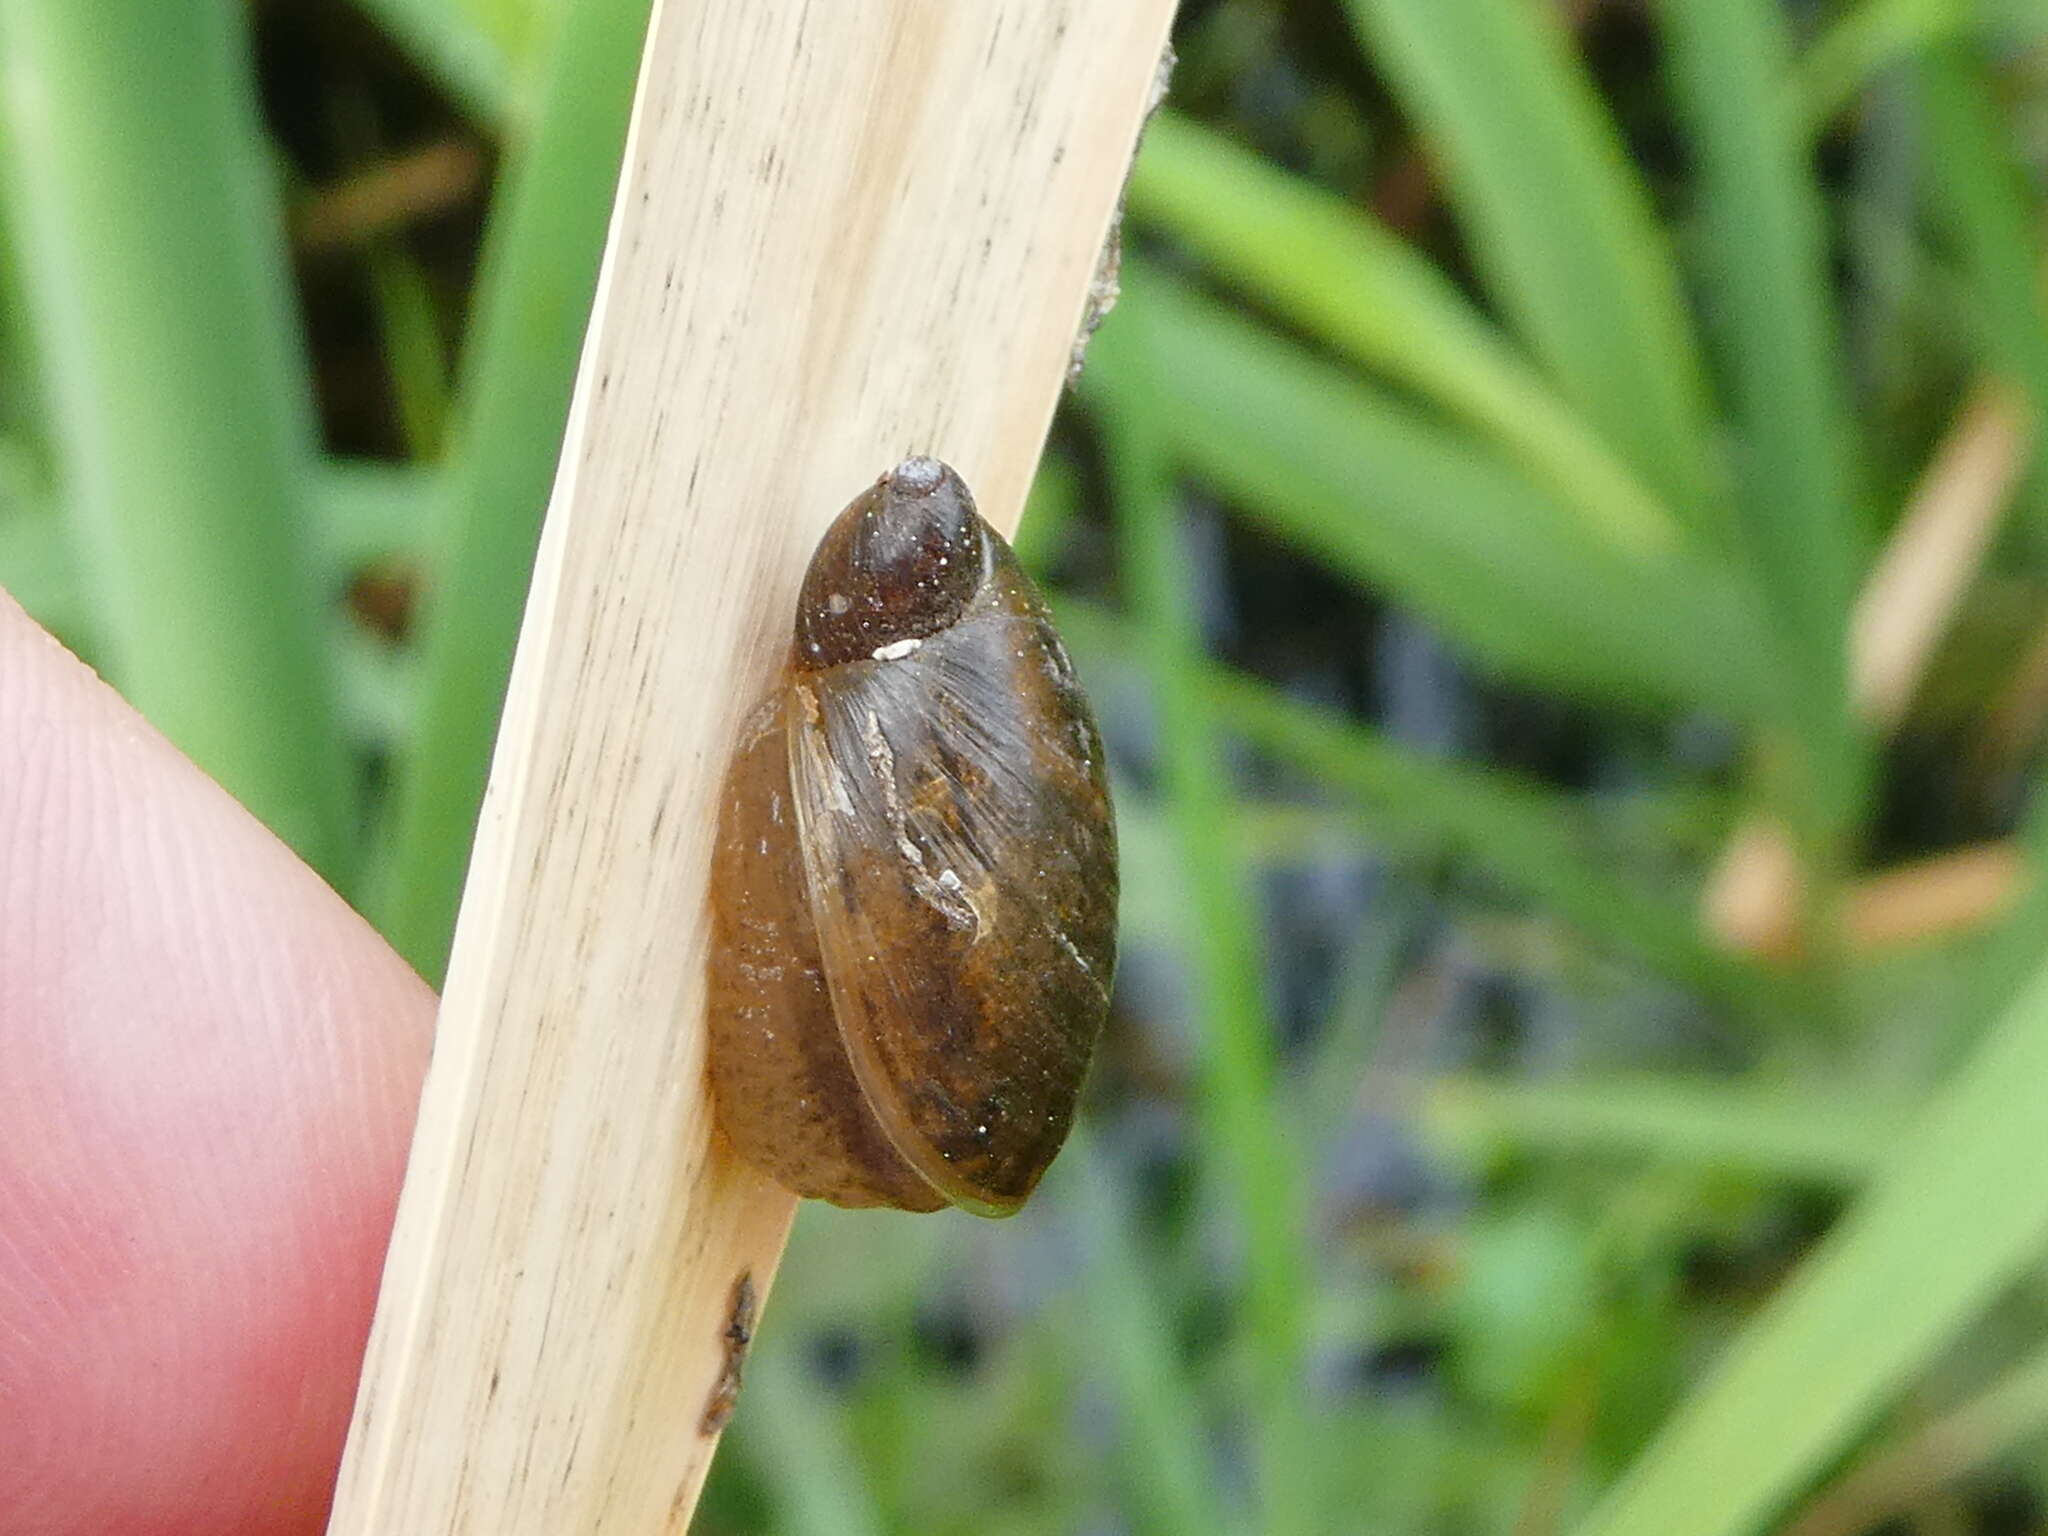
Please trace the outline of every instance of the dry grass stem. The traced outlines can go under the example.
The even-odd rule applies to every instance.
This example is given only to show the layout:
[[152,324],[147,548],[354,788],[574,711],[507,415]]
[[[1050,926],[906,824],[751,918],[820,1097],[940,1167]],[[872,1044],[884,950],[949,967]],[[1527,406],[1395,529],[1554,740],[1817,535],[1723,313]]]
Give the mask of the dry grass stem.
[[[2015,389],[1994,380],[1977,388],[1930,461],[1901,519],[1864,585],[1851,617],[1849,660],[1852,699],[1862,718],[1881,734],[1896,729],[1959,603],[1974,579],[2029,457],[2030,446],[2026,405]],[[1783,958],[1799,952],[1805,892],[1795,856],[1783,828],[1754,817],[1736,829],[1707,883],[1701,906],[1702,925],[1730,949]],[[1897,895],[1909,871],[1867,881],[1852,892],[1845,918],[1851,943],[1903,942],[1957,924],[1945,909],[1935,930],[1911,927],[1914,906]],[[1972,892],[2010,897],[2014,883],[1978,880]],[[1988,920],[1999,908],[1978,910],[1973,921]],[[1873,900],[1882,916],[1869,918]],[[1964,860],[1981,871],[1982,861]]]
[[482,187],[484,158],[474,144],[448,139],[391,158],[331,186],[311,192],[300,200],[290,215],[294,240],[301,250],[314,254],[361,245],[472,199]]
[[1886,733],[1897,726],[1948,622],[1976,574],[2028,458],[2028,409],[2018,391],[1997,382],[1979,387],[1938,449],[1903,516],[1862,590],[1852,616],[1850,635],[1851,692],[1862,718]]

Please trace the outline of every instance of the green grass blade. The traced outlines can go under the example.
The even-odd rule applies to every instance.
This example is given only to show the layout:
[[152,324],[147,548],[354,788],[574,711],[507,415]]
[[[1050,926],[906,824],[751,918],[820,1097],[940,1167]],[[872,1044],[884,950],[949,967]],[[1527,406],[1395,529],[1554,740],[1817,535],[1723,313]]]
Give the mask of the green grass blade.
[[2026,856],[2027,872],[2021,894],[2003,921],[1987,932],[1982,949],[1963,979],[1956,1017],[1973,1024],[1993,1017],[2003,1001],[2048,955],[2048,787],[2037,773],[2032,782],[2032,797],[2020,830],[2019,843]]
[[344,619],[335,626],[330,642],[334,652],[345,719],[353,739],[375,750],[388,751],[403,739],[417,715],[414,658],[410,652],[355,623]]
[[1585,932],[1651,964],[1661,974],[1712,990],[1727,998],[1760,1002],[1758,978],[1701,940],[1692,905],[1642,888],[1606,872],[1605,861],[1586,833],[1585,822],[1559,795],[1517,782],[1503,773],[1460,767],[1401,750],[1358,727],[1338,724],[1322,712],[1296,703],[1248,679],[1217,669],[1207,683],[1228,726],[1248,740],[1367,803],[1384,807],[1403,828],[1426,828],[1441,839],[1445,848],[1492,872],[1519,892],[1551,908]]
[[1077,475],[1070,461],[1049,452],[1041,461],[1028,494],[1025,509],[1011,546],[1026,569],[1042,581],[1048,565],[1061,551],[1073,521],[1080,493]]
[[1794,1277],[1763,1308],[1709,1379],[1681,1408],[1579,1532],[1579,1536],[1738,1536],[1759,1531],[1872,1417],[2048,1245],[2048,1117],[2041,1114],[2041,1085],[2048,1080],[2048,967],[2030,982],[1947,1085],[1866,1192]]
[[1175,235],[1212,269],[1333,347],[1401,381],[1492,436],[1594,531],[1632,552],[1661,555],[1686,537],[1675,518],[1554,393],[1489,321],[1479,315],[1442,272],[1364,212],[1292,176],[1175,113],[1163,112],[1150,123],[1129,190],[1132,217]]
[[[328,460],[317,469],[313,492],[320,523],[317,545],[323,584],[338,590],[360,568],[381,560],[415,557],[420,536],[435,521],[432,475],[378,461]],[[0,583],[35,620],[92,662],[97,637],[70,538],[48,497],[9,496],[4,455],[0,455]],[[351,743],[387,750],[408,737],[417,718],[415,657],[372,635],[344,614],[336,614],[326,628],[341,715]]]
[[1960,42],[1927,51],[1918,69],[1919,98],[1927,135],[1924,183],[1960,254],[1964,277],[1980,323],[1982,346],[1997,369],[2010,374],[2029,395],[2038,422],[2048,423],[2048,310],[2043,301],[2043,262],[2038,197],[2015,158],[2012,136],[1997,105],[1980,48]]
[[1805,51],[1798,64],[1796,90],[1807,133],[1815,134],[1844,110],[1884,71],[1897,65],[1931,43],[1963,31],[1972,19],[1969,0],[1861,0],[1832,21]]
[[1598,536],[1485,446],[1132,262],[1126,262],[1126,309],[1151,312],[1149,353],[1110,387],[1127,325],[1104,329],[1095,347],[1113,361],[1083,374],[1083,397],[1114,412],[1153,398],[1177,459],[1267,530],[1415,608],[1492,664],[1522,677],[1638,704],[1702,705],[1740,716],[1755,710],[1760,689],[1745,599],[1722,568],[1700,559],[1632,557]]
[[318,464],[313,488],[325,581],[339,588],[364,567],[382,561],[420,562],[433,543],[443,517],[444,478],[439,470],[368,459],[330,458]]
[[0,584],[33,619],[61,638],[72,638],[87,622],[86,607],[77,577],[74,554],[59,516],[44,506],[0,504]]
[[1454,1076],[1429,1083],[1423,1105],[1424,1120],[1445,1142],[1483,1153],[1499,1147],[1520,1152],[1650,1158],[1693,1166],[1728,1169],[1829,1187],[1859,1186],[1894,1149],[1900,1117],[1895,1107],[1848,1099],[1830,1103],[1806,1089],[1754,1087],[1717,1080],[1640,1075],[1576,1081],[1510,1082]]
[[1851,1470],[1782,1530],[1782,1536],[1857,1536],[1905,1516],[1924,1503],[1930,1491],[1989,1464],[2048,1428],[2048,1349],[2037,1348],[1970,1400],[1897,1438]]
[[381,238],[371,243],[364,257],[387,375],[391,382],[397,418],[407,456],[417,460],[434,460],[442,453],[450,410],[451,388],[432,292],[424,270],[400,238]]
[[[1368,819],[1347,805],[1264,799],[1241,794],[1227,831],[1232,859],[1256,876],[1272,870],[1354,855],[1363,860],[1383,845]],[[1153,800],[1124,794],[1117,802],[1119,860],[1122,875],[1119,899],[1119,929],[1125,943],[1175,943],[1185,923],[1184,887],[1178,875],[1173,831]],[[1100,656],[1090,645],[1074,643],[1085,670],[1094,675]],[[1061,614],[1069,611],[1064,604],[1055,604]]]
[[[1222,1168],[1222,1188],[1245,1246],[1242,1345],[1252,1374],[1250,1418],[1262,1529],[1283,1536],[1313,1529],[1313,1467],[1307,1458],[1305,1189],[1276,1109],[1273,1026],[1265,1005],[1256,911],[1223,832],[1236,806],[1210,704],[1199,683],[1201,645],[1158,416],[1134,404],[1109,427],[1111,477],[1123,559],[1158,708],[1162,795],[1176,834],[1187,895],[1186,955],[1201,1033],[1201,1100],[1206,1139]],[[1132,341],[1115,355],[1119,362],[1141,356],[1150,316],[1129,315],[1118,330]]]
[[1585,419],[1681,517],[1719,533],[1725,499],[1713,461],[1702,370],[1664,235],[1552,7],[1521,0],[1346,0],[1355,26],[1433,148],[1488,292]]
[[323,605],[315,591],[308,487],[317,439],[277,194],[261,139],[243,6],[226,0],[167,6],[148,0],[1,0],[10,190],[48,385],[48,405],[64,499],[73,514],[107,664],[124,691],[165,733],[330,879],[342,880],[353,858],[355,805],[323,644]]
[[847,1415],[821,1383],[806,1376],[804,1365],[788,1336],[772,1329],[754,1352],[746,1373],[746,1387],[735,1429],[769,1477],[769,1485],[782,1518],[778,1529],[827,1536],[879,1536],[886,1528],[848,1430]]
[[469,113],[484,123],[503,125],[514,115],[514,67],[501,42],[463,7],[448,0],[356,0],[357,5],[383,28],[411,59]]
[[421,644],[422,706],[418,733],[398,769],[390,859],[372,909],[388,939],[425,975],[436,980],[443,973],[545,505],[553,477],[612,201],[650,0],[581,0],[564,10],[532,133],[520,146],[492,216],[461,388],[462,418],[447,488],[447,522],[432,563]]
[[1738,498],[1747,548],[1783,641],[1787,717],[1806,746],[1805,775],[1787,789],[1786,813],[1822,850],[1845,834],[1861,794],[1863,770],[1846,687],[1846,633],[1863,551],[1851,469],[1853,435],[1830,296],[1822,208],[1808,163],[1808,140],[1791,112],[1789,51],[1782,16],[1771,0],[1732,0],[1711,6],[1664,0],[1658,7],[1683,120],[1697,156],[1696,197],[1705,252],[1703,285],[1723,357],[1743,470]]
[[[372,459],[326,458],[315,464],[310,490],[315,523],[313,545],[319,582],[328,589],[339,590],[364,567],[384,561],[417,561],[440,518],[441,478],[433,471]],[[29,476],[10,477],[6,455],[0,452],[0,584],[19,570],[28,573],[21,578],[67,611],[84,612],[86,598],[60,512],[45,488],[29,484]]]
[[1140,1225],[1117,1183],[1116,1171],[1100,1153],[1086,1125],[1077,1126],[1063,1154],[1057,1184],[1074,1213],[1084,1243],[1087,1327],[1066,1330],[1080,1349],[1070,1368],[1078,1380],[1106,1371],[1117,1397],[1124,1425],[1116,1444],[1139,1517],[1138,1528],[1169,1536],[1231,1529],[1235,1524],[1215,1485],[1200,1406],[1180,1359],[1158,1277],[1148,1274],[1139,1250]]

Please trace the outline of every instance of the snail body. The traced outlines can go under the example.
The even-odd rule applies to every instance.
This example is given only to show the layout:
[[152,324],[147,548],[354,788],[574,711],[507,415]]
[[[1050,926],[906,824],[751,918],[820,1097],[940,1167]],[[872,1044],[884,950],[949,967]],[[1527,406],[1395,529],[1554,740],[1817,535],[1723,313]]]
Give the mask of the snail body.
[[770,698],[740,734],[713,859],[710,1074],[721,1126],[744,1157],[794,1192],[844,1205],[1007,1214],[1021,1205],[1064,1140],[1108,1002],[1115,958],[1116,840],[1097,727],[1040,595],[952,470],[932,459],[909,459],[856,499],[826,533],[803,581],[791,655]]

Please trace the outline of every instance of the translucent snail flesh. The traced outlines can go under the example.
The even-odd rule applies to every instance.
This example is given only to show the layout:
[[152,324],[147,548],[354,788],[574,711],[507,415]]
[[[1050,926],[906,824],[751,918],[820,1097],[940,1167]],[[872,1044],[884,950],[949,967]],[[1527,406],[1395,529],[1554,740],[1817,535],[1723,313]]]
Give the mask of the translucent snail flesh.
[[794,1192],[844,1205],[1007,1214],[1021,1205],[1063,1142],[1108,1003],[1115,958],[1116,838],[1097,727],[1040,595],[949,466],[913,457],[859,496],[826,532],[803,580],[791,655],[771,698],[743,731],[729,776],[714,861],[710,1070],[720,1123],[742,1155]]

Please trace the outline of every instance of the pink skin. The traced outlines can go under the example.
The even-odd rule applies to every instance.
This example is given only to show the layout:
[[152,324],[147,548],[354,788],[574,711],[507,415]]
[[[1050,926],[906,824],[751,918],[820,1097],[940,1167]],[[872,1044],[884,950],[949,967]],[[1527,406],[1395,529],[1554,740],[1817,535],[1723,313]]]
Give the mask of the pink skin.
[[314,874],[0,593],[0,1536],[310,1533],[322,1527],[349,1414],[426,1058],[433,994]]

